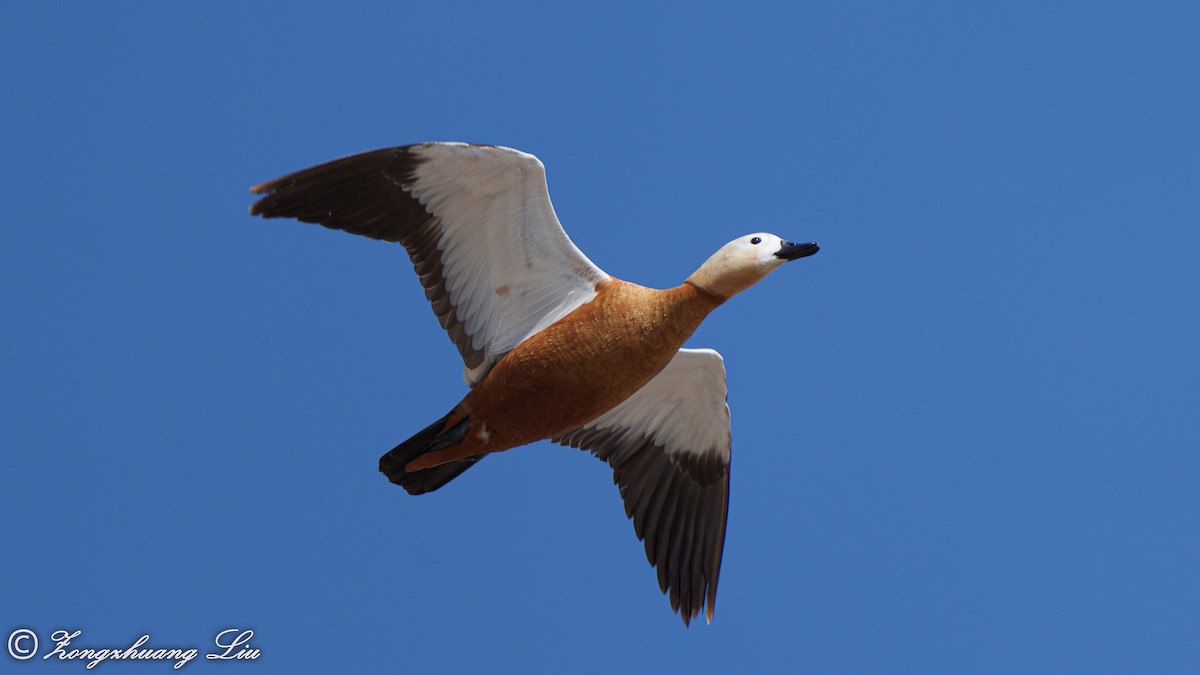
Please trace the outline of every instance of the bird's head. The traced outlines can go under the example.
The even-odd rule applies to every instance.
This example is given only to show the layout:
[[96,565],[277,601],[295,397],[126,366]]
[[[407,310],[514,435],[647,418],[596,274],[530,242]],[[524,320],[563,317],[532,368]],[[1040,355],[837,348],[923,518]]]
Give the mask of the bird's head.
[[800,244],[790,242],[770,233],[755,233],[740,237],[723,246],[686,280],[700,289],[726,299],[748,288],[788,261],[813,255],[820,249],[816,242]]

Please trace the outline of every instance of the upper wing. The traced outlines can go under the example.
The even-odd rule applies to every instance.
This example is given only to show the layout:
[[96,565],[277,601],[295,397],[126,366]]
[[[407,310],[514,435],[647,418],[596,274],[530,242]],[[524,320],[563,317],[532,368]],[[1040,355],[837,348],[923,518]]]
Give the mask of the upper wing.
[[265,217],[288,217],[404,245],[407,250],[436,313],[465,361],[464,377],[473,387],[504,354],[533,334],[595,297],[595,285],[609,278],[568,239],[550,203],[543,164],[532,155],[507,148],[456,143],[429,143],[367,152],[342,158],[254,186],[252,192],[266,195],[251,207],[251,213]]
[[726,526],[731,441],[723,360],[716,351],[681,349],[665,369],[635,394],[594,421],[552,440],[562,444],[587,450],[609,463],[638,537],[644,540],[649,563],[656,567],[662,592],[669,591],[672,608],[680,612],[685,624],[698,615],[707,602],[706,620],[712,621]]

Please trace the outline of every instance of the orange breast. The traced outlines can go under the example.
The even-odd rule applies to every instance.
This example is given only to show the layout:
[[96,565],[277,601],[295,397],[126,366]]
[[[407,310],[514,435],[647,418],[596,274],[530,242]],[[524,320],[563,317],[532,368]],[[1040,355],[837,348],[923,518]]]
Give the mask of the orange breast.
[[[661,371],[705,317],[722,300],[686,284],[668,290],[655,290],[615,279],[598,286],[596,298],[524,342],[504,357],[462,402],[458,411],[471,417],[474,434],[465,441],[487,452],[496,452],[564,433],[594,419],[626,399]],[[479,436],[480,423],[487,433]]]

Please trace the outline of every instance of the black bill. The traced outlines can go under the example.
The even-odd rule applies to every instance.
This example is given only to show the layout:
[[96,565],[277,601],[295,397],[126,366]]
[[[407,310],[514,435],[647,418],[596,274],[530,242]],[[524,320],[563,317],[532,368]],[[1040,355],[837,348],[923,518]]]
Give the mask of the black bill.
[[815,242],[799,244],[783,240],[781,248],[774,254],[778,257],[788,260],[792,260],[813,255],[819,250],[819,245]]

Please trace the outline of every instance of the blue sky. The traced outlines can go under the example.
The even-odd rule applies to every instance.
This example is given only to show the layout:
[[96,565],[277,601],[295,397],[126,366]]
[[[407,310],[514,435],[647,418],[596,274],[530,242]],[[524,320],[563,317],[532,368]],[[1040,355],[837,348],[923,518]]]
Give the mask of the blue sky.
[[[1192,3],[783,3],[752,6],[628,3],[494,5],[372,2],[332,11],[315,4],[207,5],[10,3],[0,13],[0,282],[4,551],[0,558],[0,630],[83,630],[78,646],[126,646],[147,632],[153,645],[208,648],[220,629],[251,627],[262,658],[252,663],[191,662],[185,672],[762,671],[821,672],[1195,672],[1200,670],[1200,273],[1200,13]],[[465,393],[456,352],[439,327],[400,248],[301,223],[251,219],[249,185],[354,151],[430,140],[459,140],[516,146],[544,160],[556,209],[573,241],[611,275],[652,286],[676,285],[723,242],[758,229],[822,245],[821,253],[785,268],[714,313],[689,344],[719,349],[727,360],[734,439],[730,515],[716,621],[685,630],[660,593],[604,464],[583,453],[543,443],[493,457],[433,496],[411,497],[376,473],[378,455],[439,417]],[[84,665],[0,656],[7,672],[81,672]],[[169,664],[108,663],[104,671],[168,672]]]

